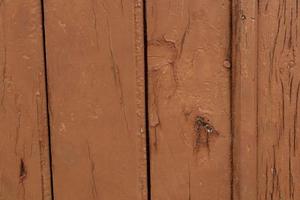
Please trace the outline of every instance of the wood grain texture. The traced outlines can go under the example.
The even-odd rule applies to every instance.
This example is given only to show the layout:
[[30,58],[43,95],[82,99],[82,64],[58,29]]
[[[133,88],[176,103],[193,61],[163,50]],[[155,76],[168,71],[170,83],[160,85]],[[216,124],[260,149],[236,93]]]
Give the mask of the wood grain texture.
[[258,60],[259,64],[258,69],[258,95],[258,175],[259,179],[258,186],[258,199],[276,200],[283,199],[299,199],[300,195],[299,184],[300,184],[299,145],[299,119],[298,115],[299,109],[299,97],[300,81],[299,60],[300,54],[298,46],[299,42],[299,34],[298,29],[300,21],[298,17],[299,7],[297,0],[261,0],[259,3],[259,21]]
[[48,140],[47,120],[45,90],[45,81],[43,51],[43,43],[41,17],[41,6],[40,1],[34,0],[21,1],[15,0],[2,0],[0,3],[0,139],[0,199],[11,200],[50,200],[51,198]]
[[230,18],[231,2],[226,0],[211,1],[207,0],[190,0],[186,1],[174,0],[148,0],[147,5],[148,43],[149,106],[151,163],[151,177],[152,199],[159,200],[206,199],[230,199],[231,193],[231,149],[230,96]]
[[233,198],[237,200],[255,200],[257,195],[257,87],[257,65],[257,30],[257,0],[246,1],[240,0],[234,0],[232,7],[233,26],[232,39],[233,37],[232,54],[233,63],[232,70],[232,114],[233,147],[233,163],[234,177],[233,181],[234,185],[233,190]]
[[45,4],[45,13],[48,78],[52,146],[54,191],[56,199],[71,199],[75,200],[100,199],[145,200],[147,192],[146,181],[146,164],[144,96],[143,27],[143,6],[141,0],[124,0],[118,1],[92,0],[88,1],[84,0],[71,1],[47,0]]

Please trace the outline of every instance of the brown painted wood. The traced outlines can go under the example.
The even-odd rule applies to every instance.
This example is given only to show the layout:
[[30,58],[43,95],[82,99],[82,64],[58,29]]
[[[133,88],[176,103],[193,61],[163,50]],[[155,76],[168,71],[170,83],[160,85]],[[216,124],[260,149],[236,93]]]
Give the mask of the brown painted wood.
[[208,199],[230,199],[231,193],[231,149],[230,96],[230,15],[231,5],[230,1],[191,0],[187,1],[173,0],[149,0],[147,5],[149,78],[149,110],[151,150],[151,177],[152,199],[157,200]]
[[258,175],[259,179],[258,186],[258,199],[292,199],[300,199],[300,192],[299,188],[300,184],[299,145],[299,119],[298,115],[299,109],[299,99],[300,79],[299,62],[300,52],[298,47],[299,41],[299,34],[298,29],[300,22],[298,16],[299,8],[298,1],[286,0],[263,0],[259,2],[259,18],[258,63],[259,61],[258,72],[258,141]]
[[37,200],[50,200],[51,196],[48,139],[46,104],[43,50],[43,43],[41,17],[41,6],[40,1],[34,0],[23,1],[13,0],[1,0],[0,5],[0,111],[0,199],[11,200],[22,200],[26,199]]
[[233,2],[233,14],[233,30],[232,34],[233,42],[232,48],[233,52],[232,56],[233,60],[232,73],[232,109],[233,143],[233,162],[234,178],[233,197],[237,200],[255,200],[257,195],[257,69],[257,19],[257,1],[255,0],[247,1],[237,0]]
[[59,0],[46,0],[45,5],[45,13],[48,77],[51,130],[54,187],[55,199],[70,199],[77,200],[90,199],[102,199],[145,200],[147,191],[146,180],[146,165],[144,97],[143,21],[142,2],[138,0],[104,1],[100,0],[80,0],[67,2]]
[[[300,199],[299,137],[299,113],[300,73],[298,68],[299,52],[298,46],[299,6],[297,0],[253,0],[249,1],[235,0],[201,0],[151,0],[147,1],[148,67],[148,92],[151,177],[147,177],[146,166],[145,87],[143,29],[143,0],[102,1],[98,0],[66,2],[58,0],[46,0],[45,5],[46,45],[51,136],[52,142],[53,174],[55,199],[102,199],[147,200],[147,178],[151,179],[151,195],[153,200],[212,199],[233,200],[265,200]],[[0,199],[10,200],[37,199],[52,200],[50,178],[46,98],[43,47],[41,2],[34,0],[24,2],[13,0],[1,0],[0,8]]]
[[[298,43],[298,28],[300,21],[298,17],[299,6],[297,1],[282,0],[278,1],[272,0],[265,0],[261,1],[235,1],[234,7],[235,29],[234,35],[235,43],[233,56],[235,61],[234,68],[234,97],[233,101],[234,111],[234,158],[235,179],[234,195],[235,199],[255,199],[262,200],[299,199],[300,195],[299,184],[300,179],[299,166],[299,153],[298,144],[299,120],[298,116],[299,106],[300,72],[297,67],[299,54]],[[258,106],[255,112],[255,102]],[[254,148],[258,149],[255,154]]]

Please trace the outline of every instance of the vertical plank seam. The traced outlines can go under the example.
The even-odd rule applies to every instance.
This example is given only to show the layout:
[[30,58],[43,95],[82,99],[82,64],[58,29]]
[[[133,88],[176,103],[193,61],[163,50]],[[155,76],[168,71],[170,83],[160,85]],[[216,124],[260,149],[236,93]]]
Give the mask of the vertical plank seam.
[[[234,97],[233,88],[233,74],[234,70],[232,68],[233,66],[231,68],[231,72],[229,76],[230,82],[229,81],[230,103],[230,130],[231,134],[230,147],[230,170],[231,168],[230,175],[231,179],[230,180],[230,199],[233,200],[234,198],[234,157],[233,159],[234,151],[233,153],[234,147],[234,129],[233,110],[233,101]],[[231,65],[233,65],[233,50],[234,44],[233,45],[234,39],[234,34],[233,36],[234,26],[234,22],[233,18],[234,12],[234,0],[230,0],[229,17],[229,42],[228,53],[228,57],[230,60]]]
[[47,58],[46,39],[45,20],[45,9],[44,0],[40,0],[41,4],[41,19],[42,37],[42,41],[44,68],[44,73],[45,89],[45,93],[46,101],[45,99],[46,107],[47,129],[48,133],[48,145],[49,163],[50,177],[50,181],[51,199],[54,200],[54,186],[53,179],[52,160],[52,154],[51,137],[51,133],[50,114],[49,95],[48,79],[47,66]]
[[231,62],[232,64],[230,82],[230,93],[231,91],[230,107],[231,123],[230,121],[231,129],[231,200],[235,200],[237,195],[237,198],[239,198],[239,195],[236,190],[237,186],[236,180],[236,176],[237,170],[235,165],[236,157],[234,154],[236,141],[235,140],[235,114],[234,116],[235,108],[234,106],[235,102],[235,88],[236,84],[232,83],[235,81],[235,77],[234,73],[236,73],[237,64],[236,61],[237,57],[236,53],[237,39],[239,35],[238,34],[238,23],[238,19],[239,11],[237,7],[239,6],[239,0],[231,0],[231,31],[230,35],[231,39]]
[[146,152],[147,172],[147,199],[150,200],[152,199],[151,182],[151,153],[150,138],[149,119],[149,106],[148,101],[149,97],[148,80],[148,38],[147,30],[148,32],[147,25],[147,1],[143,0],[143,21],[144,41],[144,64],[145,70],[144,68],[145,94],[145,116],[146,136]]
[[258,200],[259,194],[259,184],[258,180],[259,173],[258,175],[259,165],[258,166],[259,158],[258,160],[259,152],[259,125],[258,127],[259,121],[258,117],[259,101],[259,97],[258,93],[259,89],[259,72],[258,74],[259,68],[259,47],[258,42],[259,44],[259,16],[260,0],[255,0],[257,1],[256,4],[256,199]]

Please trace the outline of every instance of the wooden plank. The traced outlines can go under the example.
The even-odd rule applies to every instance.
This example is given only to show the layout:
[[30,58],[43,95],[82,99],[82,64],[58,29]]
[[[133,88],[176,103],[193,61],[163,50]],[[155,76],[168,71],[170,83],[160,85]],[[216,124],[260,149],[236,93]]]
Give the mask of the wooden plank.
[[21,1],[15,0],[1,0],[0,5],[0,111],[0,199],[11,200],[22,200],[26,199],[39,200],[43,199],[47,200],[51,200],[51,190],[49,161],[48,140],[45,85],[43,49],[43,42],[41,18],[41,6],[40,1],[34,0]]
[[230,96],[230,54],[231,50],[230,33],[230,15],[231,5],[230,1],[218,0],[214,1],[206,0],[191,0],[187,1],[175,0],[149,0],[147,6],[149,78],[149,104],[151,163],[151,178],[152,198],[156,200],[195,199],[231,199],[231,149]]
[[300,52],[298,47],[299,41],[299,36],[298,29],[300,22],[298,16],[299,8],[298,1],[286,0],[261,0],[259,3],[259,38],[258,42],[259,52],[258,60],[259,64],[258,81],[259,88],[258,93],[258,173],[259,180],[258,183],[258,199],[299,199],[300,195],[299,185],[300,181],[299,148],[299,109],[299,100],[300,78],[299,63]]
[[45,4],[45,12],[47,57],[50,112],[53,165],[54,192],[56,199],[111,199],[134,200],[145,200],[147,195],[146,178],[146,165],[144,97],[143,28],[143,6],[140,0],[105,1],[101,0],[79,0],[75,1],[47,0]]
[[232,35],[233,39],[233,43],[232,48],[233,52],[232,56],[233,60],[232,73],[232,109],[233,142],[233,159],[234,178],[233,197],[237,200],[255,200],[257,196],[257,113],[257,38],[257,1],[255,0],[247,1],[237,0],[233,2],[233,31]]

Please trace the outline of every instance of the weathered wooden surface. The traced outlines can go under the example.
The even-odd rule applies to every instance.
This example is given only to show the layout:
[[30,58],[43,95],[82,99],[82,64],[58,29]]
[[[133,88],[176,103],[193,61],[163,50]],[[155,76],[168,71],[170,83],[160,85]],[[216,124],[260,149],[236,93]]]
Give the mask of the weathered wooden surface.
[[299,181],[300,177],[299,168],[298,144],[299,120],[298,116],[299,106],[300,73],[297,67],[299,54],[298,45],[298,31],[299,21],[298,16],[299,8],[298,1],[280,0],[264,0],[260,1],[235,1],[233,6],[235,23],[235,31],[233,35],[235,40],[233,57],[235,61],[233,79],[234,93],[233,97],[234,141],[234,199],[248,200],[255,199],[275,200],[286,199],[299,199]]
[[[299,113],[300,73],[298,67],[299,52],[298,47],[299,5],[297,0],[232,0],[186,0],[148,0],[146,7],[147,15],[143,16],[143,0],[130,0],[110,1],[106,0],[74,1],[46,0],[44,5],[45,17],[43,22],[41,2],[34,0],[22,1],[12,0],[0,0],[0,200],[52,199],[49,160],[45,66],[47,70],[48,106],[50,114],[50,127],[52,149],[54,197],[59,200],[70,199],[146,200],[148,191],[153,200],[180,200],[184,199],[223,200],[288,200],[300,199],[299,137]],[[147,177],[146,162],[146,120],[149,120],[150,154],[150,177]],[[144,63],[144,30],[147,34],[147,63]],[[43,26],[46,32],[46,60],[44,59]],[[145,96],[148,101],[149,114],[145,120]],[[148,79],[147,88],[149,95],[145,95],[145,79]],[[147,21],[147,30],[143,26],[143,20]]]
[[232,38],[232,62],[232,113],[233,157],[233,198],[237,200],[255,200],[257,195],[257,65],[257,1],[253,0],[249,1],[235,0],[232,6],[233,27]]
[[51,132],[53,167],[54,191],[56,199],[103,199],[142,200],[146,199],[146,171],[144,95],[143,30],[142,4],[140,0],[105,1],[99,0],[80,0],[66,3],[60,0],[46,0],[45,5],[45,14],[48,79]]
[[152,199],[158,200],[177,199],[230,199],[231,193],[231,161],[230,90],[230,14],[231,6],[230,1],[219,0],[215,1],[204,0],[200,1],[196,0],[183,1],[175,0],[149,0],[147,5],[149,80],[149,117],[150,123],[151,177]]
[[44,199],[51,200],[50,177],[47,122],[44,67],[43,50],[43,43],[41,17],[41,6],[40,1],[34,0],[23,1],[13,0],[8,1],[2,0],[0,4],[0,111],[0,199],[11,200],[23,200],[27,199],[38,200]]
[[299,106],[300,72],[298,68],[299,50],[298,46],[299,42],[298,38],[299,36],[298,29],[300,21],[298,17],[299,8],[298,1],[286,0],[264,0],[259,1],[258,30],[258,63],[258,130],[258,175],[259,179],[258,184],[258,199],[279,199],[300,199],[300,192],[299,188],[300,184],[299,145],[299,116],[298,118]]

